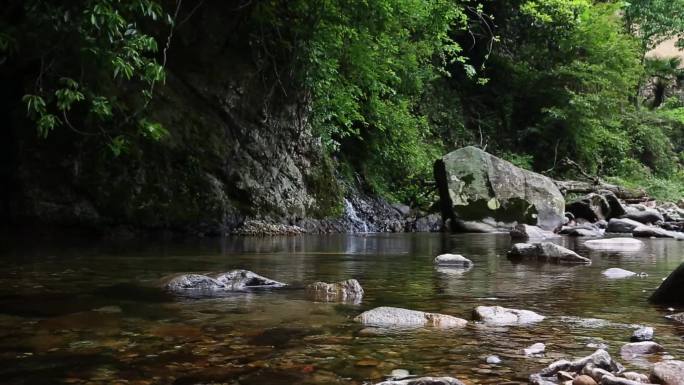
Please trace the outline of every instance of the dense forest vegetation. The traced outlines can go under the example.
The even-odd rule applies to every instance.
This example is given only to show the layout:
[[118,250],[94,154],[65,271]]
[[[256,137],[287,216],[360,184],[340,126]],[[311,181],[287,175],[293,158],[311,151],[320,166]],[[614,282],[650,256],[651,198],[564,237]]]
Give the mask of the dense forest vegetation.
[[[507,0],[503,1],[415,0],[289,0],[220,2],[226,29],[260,72],[267,93],[278,100],[297,99],[303,101],[306,121],[324,152],[315,163],[331,166],[307,181],[338,201],[320,210],[322,216],[339,210],[340,192],[323,180],[336,177],[358,182],[389,200],[427,206],[433,161],[451,149],[475,144],[520,166],[556,177],[576,177],[578,172],[648,189],[655,197],[676,199],[684,195],[683,147],[684,143],[684,100],[678,90],[684,75],[678,58],[652,58],[646,54],[657,45],[684,32],[684,1],[653,0],[615,1],[565,0]],[[157,95],[169,86],[167,69],[192,58],[178,54],[178,38],[207,7],[217,7],[217,1],[94,0],[57,2],[30,0],[8,2],[0,20],[0,72],[3,83],[3,109],[15,131],[6,134],[5,163],[11,167],[19,149],[10,147],[29,130],[36,141],[27,148],[37,151],[88,154],[83,167],[95,168],[114,184],[113,174],[125,175],[128,166],[148,163],[152,155],[182,148],[183,177],[168,177],[194,187],[208,184],[191,175],[200,168],[190,157],[227,151],[203,133],[191,140],[159,115]],[[59,163],[60,155],[46,158],[48,163]],[[11,179],[13,171],[5,167],[3,177]],[[180,186],[183,195],[198,195]],[[236,70],[227,65],[226,74]]]

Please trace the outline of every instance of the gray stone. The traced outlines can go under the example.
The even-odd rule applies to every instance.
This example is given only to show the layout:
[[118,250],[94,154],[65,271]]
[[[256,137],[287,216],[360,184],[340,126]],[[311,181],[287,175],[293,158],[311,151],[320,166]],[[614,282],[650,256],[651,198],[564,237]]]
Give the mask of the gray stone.
[[605,197],[596,193],[590,193],[572,202],[568,203],[565,207],[565,211],[572,213],[575,218],[580,218],[588,220],[590,222],[595,222],[599,220],[609,219],[611,210],[610,205]]
[[581,224],[583,225],[563,226],[560,231],[560,234],[579,237],[592,237],[596,238],[604,236],[605,230],[595,225],[591,224]]
[[590,355],[571,362],[569,366],[570,370],[578,372],[589,366],[589,369],[596,368],[605,370],[609,372],[620,372],[624,370],[620,364],[614,361],[608,352],[602,349],[599,349]]
[[648,385],[637,381],[630,380],[625,378],[619,377],[612,375],[607,375],[602,378],[599,384],[602,385]]
[[496,223],[505,224],[509,232],[517,222],[536,225],[545,230],[553,230],[562,223],[565,203],[563,196],[552,180],[542,175],[521,169],[508,162],[493,156],[475,147],[469,146],[449,153],[435,163],[435,177],[439,190],[443,216],[445,220],[451,219],[456,231],[460,230],[459,225],[464,222],[478,222],[486,218],[492,218]]
[[624,372],[619,375],[629,380],[636,381],[642,383],[648,383],[650,378],[646,375],[640,373],[634,372]]
[[419,377],[421,378],[416,378],[400,380],[390,380],[384,381],[374,385],[464,385],[462,382],[455,378],[451,377]]
[[654,334],[654,329],[651,327],[641,327],[634,331],[630,341],[639,342],[645,341],[649,341],[653,340]]
[[549,242],[543,242],[539,243],[516,243],[508,254],[509,259],[524,259],[563,264],[591,264],[591,260],[587,258],[580,256],[573,251],[559,245]]
[[184,293],[201,292],[206,294],[217,293],[223,291],[237,291],[249,289],[266,288],[274,288],[286,286],[286,284],[275,281],[246,270],[235,270],[224,273],[208,275],[196,274],[183,274],[172,277],[164,282],[164,288],[169,291],[180,293]]
[[634,237],[644,237],[651,238],[649,237],[662,238],[667,238],[684,239],[684,233],[676,232],[663,229],[658,227],[652,226],[647,226],[643,225],[636,228],[631,232]]
[[656,210],[652,209],[647,209],[643,210],[631,210],[626,213],[622,218],[632,219],[643,224],[654,224],[660,222],[664,220],[663,216]]
[[650,341],[644,341],[642,342],[635,342],[626,344],[621,347],[620,352],[621,356],[625,359],[633,358],[637,356],[656,353],[664,351],[664,348],[660,345],[654,342]]
[[474,311],[474,318],[489,325],[505,326],[506,325],[521,325],[539,322],[545,319],[545,317],[532,311],[506,308],[498,306],[478,306]]
[[608,278],[613,279],[620,279],[630,277],[637,275],[637,273],[619,268],[610,268],[608,269],[603,271],[602,274],[603,275]]
[[334,283],[316,282],[311,284],[306,287],[307,292],[317,300],[324,301],[347,301],[360,302],[364,294],[364,290],[356,279],[350,279]]
[[684,304],[684,285],[684,262],[676,268],[649,298],[650,301],[657,304],[666,304],[679,305]]
[[394,369],[390,374],[390,379],[395,380],[401,380],[407,378],[411,376],[409,371],[404,369]]
[[609,220],[606,231],[610,233],[631,233],[636,228],[643,225],[642,223],[626,218],[613,218]]
[[438,256],[434,259],[434,263],[441,266],[453,266],[468,267],[473,265],[472,261],[458,254],[443,254]]
[[650,375],[650,380],[655,383],[665,385],[684,385],[684,361],[679,361],[671,360],[669,361],[663,361],[655,364]]
[[539,374],[533,374],[529,376],[529,384],[532,385],[556,385],[556,381],[551,381],[554,379],[552,378],[546,378],[542,376]]
[[529,225],[525,224],[517,224],[514,228],[510,233],[512,239],[530,240],[542,240],[554,238],[558,238],[560,236],[550,231],[544,230],[536,226]]
[[502,361],[500,357],[496,355],[491,355],[485,358],[487,359],[485,360],[487,364],[500,364]]
[[610,238],[586,241],[584,244],[585,247],[595,250],[616,251],[637,251],[641,249],[644,245],[644,243],[637,239],[620,237],[622,238]]
[[442,314],[424,312],[392,307],[379,307],[364,312],[354,319],[366,325],[390,327],[424,327],[429,326],[439,328],[461,328],[467,326],[467,321],[456,317]]
[[247,270],[238,269],[216,275],[214,278],[219,282],[223,284],[227,290],[240,290],[256,288],[277,288],[286,286],[286,284],[262,276]]
[[684,312],[682,313],[677,313],[666,316],[666,318],[670,319],[676,322],[683,323],[684,323]]
[[222,290],[226,287],[222,283],[213,278],[204,275],[196,274],[185,274],[173,277],[169,281],[164,284],[165,289],[174,292],[184,292],[189,290],[206,291],[211,291]]
[[527,356],[537,355],[543,353],[545,350],[545,344],[541,343],[536,343],[524,349],[523,350],[523,354]]

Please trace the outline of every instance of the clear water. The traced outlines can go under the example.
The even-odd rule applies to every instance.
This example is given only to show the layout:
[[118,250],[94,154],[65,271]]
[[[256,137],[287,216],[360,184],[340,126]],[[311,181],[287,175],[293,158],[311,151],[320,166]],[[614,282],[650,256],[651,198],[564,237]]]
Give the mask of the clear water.
[[[609,352],[629,367],[646,372],[650,361],[662,359],[660,354],[639,362],[619,359],[619,347],[628,341],[635,324],[647,324],[656,328],[656,338],[674,358],[684,359],[683,328],[664,318],[669,310],[648,304],[646,299],[668,273],[684,261],[684,242],[660,239],[646,241],[646,248],[636,253],[591,252],[582,246],[582,240],[566,239],[559,241],[594,260],[592,266],[569,266],[514,264],[504,256],[512,243],[507,235],[376,234],[263,238],[234,238],[177,242],[166,241],[118,243],[20,240],[2,241],[0,272],[0,383],[15,384],[271,384],[361,384],[378,382],[393,369],[401,368],[420,375],[451,375],[469,384],[527,383],[527,376],[556,358],[581,356],[594,352],[587,343],[607,343]],[[495,328],[473,324],[462,330],[377,330],[355,323],[352,318],[364,310],[383,305],[444,313],[470,319],[473,308],[479,305],[497,305],[534,310],[548,317],[535,326]],[[169,296],[159,289],[159,279],[172,273],[219,271],[241,267],[292,285],[284,290],[233,294],[219,299],[192,299]],[[360,305],[313,302],[301,288],[312,281],[333,281],[356,277],[367,293]],[[461,275],[435,269],[431,259],[443,252],[461,253],[475,262],[473,269]],[[600,273],[609,266],[649,273],[648,277],[608,281]],[[536,342],[548,345],[544,357],[525,358],[519,351]],[[499,365],[485,365],[485,356],[497,353],[504,361]]]

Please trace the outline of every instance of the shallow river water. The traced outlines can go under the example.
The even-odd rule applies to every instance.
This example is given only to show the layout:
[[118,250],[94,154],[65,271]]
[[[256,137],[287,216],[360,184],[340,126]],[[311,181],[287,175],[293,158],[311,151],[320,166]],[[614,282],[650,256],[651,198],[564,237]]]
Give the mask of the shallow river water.
[[[655,327],[656,340],[668,350],[663,354],[684,360],[684,328],[664,318],[669,310],[648,304],[647,297],[669,273],[684,260],[684,242],[660,239],[645,240],[646,246],[641,252],[623,253],[590,252],[579,239],[564,238],[558,241],[592,259],[592,266],[566,266],[512,263],[505,256],[511,244],[509,235],[375,234],[259,238],[239,237],[186,241],[107,243],[2,240],[0,249],[0,384],[238,384],[242,385],[315,384],[362,384],[379,382],[394,369],[406,369],[417,375],[450,375],[468,384],[526,384],[528,375],[559,358],[581,357],[596,350],[587,344],[608,344],[608,351],[626,366],[646,372],[650,362],[662,359],[659,354],[642,361],[623,360],[618,353],[638,323]],[[354,323],[353,317],[365,310],[384,305],[449,314],[470,320],[477,305],[496,305],[533,310],[547,316],[543,322],[525,327],[488,327],[472,323],[463,330],[378,330]],[[182,298],[170,296],[159,289],[159,279],[172,273],[222,271],[241,267],[291,285],[286,289],[232,294],[221,298]],[[302,287],[314,281],[335,281],[356,277],[367,292],[360,305],[312,302]],[[432,259],[443,252],[460,253],[474,261],[475,267],[462,274],[434,268]],[[612,266],[649,274],[645,277],[608,281],[600,272]],[[525,358],[519,350],[538,342],[546,343],[545,356]],[[504,360],[500,365],[485,365],[486,355],[497,354]]]

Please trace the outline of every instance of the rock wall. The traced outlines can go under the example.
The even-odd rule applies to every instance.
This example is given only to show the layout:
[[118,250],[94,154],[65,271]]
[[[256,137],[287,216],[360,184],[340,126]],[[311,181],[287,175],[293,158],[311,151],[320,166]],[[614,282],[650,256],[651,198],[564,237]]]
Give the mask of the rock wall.
[[116,229],[173,230],[198,234],[219,234],[237,231],[246,223],[258,231],[260,224],[283,226],[289,234],[295,225],[309,232],[342,232],[428,230],[440,229],[439,219],[419,213],[400,212],[382,200],[360,192],[358,186],[343,186],[336,177],[334,161],[327,156],[308,122],[310,107],[308,96],[293,75],[291,57],[274,55],[265,49],[249,20],[249,7],[237,11],[231,2],[208,2],[177,27],[168,54],[166,84],[157,88],[150,116],[164,125],[171,135],[160,142],[142,141],[131,151],[114,158],[102,142],[60,127],[45,140],[37,138],[20,101],[30,77],[15,76],[21,69],[5,70],[0,76],[4,83],[2,109],[10,116],[9,129],[3,133],[3,162],[0,175],[10,188],[3,190],[1,213],[11,228],[24,227],[30,230],[46,226],[62,230],[67,227],[86,228],[106,233]]

